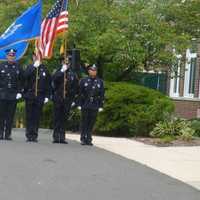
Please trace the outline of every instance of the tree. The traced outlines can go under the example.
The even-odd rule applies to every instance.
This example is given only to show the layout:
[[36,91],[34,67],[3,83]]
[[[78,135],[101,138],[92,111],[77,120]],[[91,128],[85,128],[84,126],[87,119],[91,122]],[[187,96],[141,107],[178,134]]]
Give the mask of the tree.
[[[190,46],[190,42],[192,38],[199,38],[199,31],[200,19],[199,15],[200,5],[200,0],[194,0],[125,0],[121,1],[117,0],[79,0],[78,7],[75,0],[69,0],[69,28],[68,45],[71,49],[75,46],[81,50],[81,55],[83,62],[92,63],[96,63],[100,70],[100,75],[109,80],[128,80],[132,77],[132,73],[139,70],[148,70],[152,69],[157,70],[167,69],[175,62],[176,58],[173,52],[173,48],[179,53],[183,53],[186,48]],[[0,19],[5,22],[0,28],[0,32],[3,32],[16,17],[30,5],[36,2],[36,0],[17,0],[13,2],[12,0],[6,0],[0,3]],[[58,65],[56,60],[59,56],[59,49],[62,39],[57,39],[55,46],[54,57],[46,62],[52,69]],[[43,0],[44,12],[44,17],[55,1],[53,0]],[[32,50],[34,45],[33,45],[23,60],[27,62],[28,56]]]

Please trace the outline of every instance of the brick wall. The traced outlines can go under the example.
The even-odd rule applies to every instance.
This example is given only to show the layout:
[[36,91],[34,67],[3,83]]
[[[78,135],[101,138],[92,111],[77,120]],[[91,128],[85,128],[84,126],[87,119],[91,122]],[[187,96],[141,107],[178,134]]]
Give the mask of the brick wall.
[[200,118],[200,101],[198,100],[194,101],[196,100],[186,100],[180,99],[182,100],[173,100],[173,101],[175,104],[175,115],[178,117],[186,118],[187,119],[196,118]]

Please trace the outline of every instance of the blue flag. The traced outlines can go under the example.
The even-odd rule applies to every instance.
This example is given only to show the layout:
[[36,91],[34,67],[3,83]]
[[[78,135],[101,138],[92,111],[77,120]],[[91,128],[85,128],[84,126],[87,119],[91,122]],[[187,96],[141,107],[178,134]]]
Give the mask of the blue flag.
[[7,46],[6,48],[0,49],[0,60],[3,61],[7,60],[7,59],[6,56],[7,58],[6,50],[9,49],[13,49],[17,50],[16,54],[15,61],[17,61],[22,58],[26,51],[28,47],[29,43],[30,42],[23,41],[25,42],[20,42],[13,45]]
[[[42,4],[41,0],[38,0],[38,2],[27,10],[19,17],[17,18],[15,22],[11,24],[11,25],[0,37],[0,49],[5,48],[6,48],[11,45],[13,45],[22,41],[26,41],[31,40],[39,36],[40,36],[40,32],[42,16]],[[26,43],[22,43],[23,45]]]

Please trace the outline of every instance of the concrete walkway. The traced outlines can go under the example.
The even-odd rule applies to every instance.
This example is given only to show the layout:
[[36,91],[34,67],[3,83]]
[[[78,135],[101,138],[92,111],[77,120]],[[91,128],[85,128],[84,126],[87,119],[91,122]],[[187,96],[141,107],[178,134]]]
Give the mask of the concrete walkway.
[[[100,148],[87,146],[82,146],[75,141],[69,140],[69,144],[52,144],[52,131],[48,130],[39,130],[39,143],[25,143],[24,130],[18,129],[13,132],[13,141],[0,140],[0,156],[1,160],[0,169],[0,200],[62,200],[66,199],[73,200],[160,200],[200,200],[200,191],[184,183],[143,165],[139,163],[115,154]],[[108,138],[95,138],[99,145],[103,144],[114,147],[114,144],[121,143],[129,144],[127,140],[120,140],[115,143],[115,140],[108,140]],[[67,136],[77,140],[79,136]],[[129,145],[120,147],[129,150]]]
[[[122,138],[118,138],[102,137],[94,136],[94,145],[98,147],[109,151],[115,153],[124,157],[138,162],[142,164],[152,168],[160,172],[170,176],[186,183],[200,190],[200,147],[157,147],[149,145],[145,145],[145,144],[128,139]],[[71,134],[67,134],[66,138],[73,140],[79,141],[79,135]]]

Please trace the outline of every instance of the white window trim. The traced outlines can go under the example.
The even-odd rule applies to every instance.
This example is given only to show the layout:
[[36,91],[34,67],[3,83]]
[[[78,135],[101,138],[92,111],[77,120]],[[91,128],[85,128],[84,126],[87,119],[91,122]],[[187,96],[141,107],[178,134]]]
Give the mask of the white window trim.
[[185,71],[184,86],[184,97],[189,98],[194,98],[194,94],[192,93],[187,92],[189,91],[189,82],[191,67],[191,60],[192,58],[196,58],[197,57],[197,53],[191,53],[189,48],[188,50],[187,48],[186,55]]
[[[179,74],[180,76],[180,63],[181,61],[180,60],[182,56],[180,55],[176,55],[177,59],[179,59],[178,68],[178,72],[177,83],[177,87],[176,91],[177,91],[179,92],[174,92],[174,90],[175,78],[172,78],[170,80],[170,97],[179,97],[180,96],[179,91],[180,79]],[[173,71],[172,73],[172,77],[175,77],[173,76],[175,75]]]

